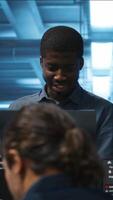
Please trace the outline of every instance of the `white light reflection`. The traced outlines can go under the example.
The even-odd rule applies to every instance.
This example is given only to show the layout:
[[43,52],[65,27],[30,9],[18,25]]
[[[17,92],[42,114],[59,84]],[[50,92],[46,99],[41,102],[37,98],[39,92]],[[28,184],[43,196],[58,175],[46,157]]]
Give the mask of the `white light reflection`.
[[91,26],[95,28],[112,28],[113,26],[113,1],[111,0],[105,0],[107,1],[103,0],[105,1],[101,0],[94,0],[96,1],[91,0],[90,3],[90,12]]
[[110,41],[110,43],[92,43],[91,46],[91,51],[92,67],[95,69],[110,69],[110,68],[112,64],[112,57],[113,45]]

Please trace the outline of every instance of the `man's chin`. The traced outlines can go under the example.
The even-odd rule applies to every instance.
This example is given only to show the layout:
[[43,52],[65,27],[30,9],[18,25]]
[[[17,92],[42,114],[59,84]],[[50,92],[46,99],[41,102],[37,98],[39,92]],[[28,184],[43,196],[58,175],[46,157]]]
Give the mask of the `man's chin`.
[[69,95],[70,91],[69,90],[65,90],[67,89],[62,87],[63,88],[58,87],[60,88],[53,86],[48,88],[47,87],[47,92],[48,96],[54,99],[59,101],[62,100],[63,100]]
[[55,91],[57,90],[52,90],[51,95],[52,98],[59,101],[64,100],[66,97],[67,95],[68,97],[68,93],[65,91],[57,91],[59,90]]

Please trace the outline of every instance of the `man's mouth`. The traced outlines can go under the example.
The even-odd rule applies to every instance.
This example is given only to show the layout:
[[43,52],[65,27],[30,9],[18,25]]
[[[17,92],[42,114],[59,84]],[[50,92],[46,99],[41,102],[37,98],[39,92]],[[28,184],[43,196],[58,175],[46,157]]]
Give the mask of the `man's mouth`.
[[52,89],[57,92],[60,92],[64,90],[65,88],[65,84],[53,84]]

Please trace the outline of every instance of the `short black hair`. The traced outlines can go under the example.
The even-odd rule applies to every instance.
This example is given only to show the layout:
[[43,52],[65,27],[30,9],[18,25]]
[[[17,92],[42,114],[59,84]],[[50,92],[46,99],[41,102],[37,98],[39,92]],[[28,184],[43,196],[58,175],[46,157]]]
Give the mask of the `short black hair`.
[[42,37],[41,42],[40,49],[40,53],[42,57],[45,57],[46,55],[47,50],[49,50],[61,52],[76,52],[76,53],[78,57],[82,57],[83,55],[83,39],[80,33],[76,30],[70,27],[64,26],[55,26],[57,27],[53,27],[47,30]]

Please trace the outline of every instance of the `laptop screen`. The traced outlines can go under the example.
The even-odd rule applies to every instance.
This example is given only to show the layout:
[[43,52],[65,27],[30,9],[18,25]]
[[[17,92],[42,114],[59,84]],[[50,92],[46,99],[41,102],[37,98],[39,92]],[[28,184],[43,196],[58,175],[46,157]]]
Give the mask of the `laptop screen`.
[[88,133],[92,133],[95,138],[96,128],[96,112],[93,110],[66,110],[74,119],[76,124],[77,124],[78,127],[85,129]]

